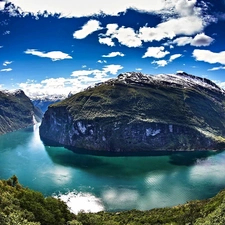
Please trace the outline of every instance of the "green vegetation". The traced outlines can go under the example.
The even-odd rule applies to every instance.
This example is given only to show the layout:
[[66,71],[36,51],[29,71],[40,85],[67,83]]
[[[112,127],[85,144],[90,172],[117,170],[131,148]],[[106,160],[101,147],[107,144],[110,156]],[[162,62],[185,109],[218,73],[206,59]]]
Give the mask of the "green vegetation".
[[0,91],[0,134],[1,134],[24,128],[33,124],[33,116],[35,116],[37,120],[42,117],[42,113],[36,108],[33,105],[30,99],[25,95],[23,91],[19,90],[15,94],[5,93]]
[[41,193],[25,188],[20,185],[16,176],[14,176],[8,180],[4,180],[0,181],[0,224],[3,225],[65,225],[67,221],[69,221],[75,218],[74,215],[69,212],[66,205],[62,202],[52,197],[45,198]]
[[27,188],[23,188],[19,183],[17,177],[14,176],[8,180],[4,180],[0,181],[0,224],[3,225],[144,225],[153,225],[166,224],[181,225],[194,224],[198,225],[225,224],[225,189],[211,199],[198,201],[192,201],[185,204],[172,207],[155,209],[147,211],[141,211],[133,210],[121,212],[110,212],[88,213],[81,212],[77,215],[70,213],[65,204],[61,201],[52,197],[44,197],[41,193],[33,191]]
[[55,144],[59,144],[76,150],[79,148],[93,151],[118,152],[136,152],[163,151],[161,150],[170,151],[213,150],[220,150],[225,148],[225,96],[220,89],[215,89],[197,85],[193,86],[189,85],[185,86],[175,84],[156,81],[151,83],[131,82],[124,83],[117,78],[76,94],[58,103],[51,105],[45,115],[40,128],[40,133],[42,140],[46,143],[51,145],[51,141]]

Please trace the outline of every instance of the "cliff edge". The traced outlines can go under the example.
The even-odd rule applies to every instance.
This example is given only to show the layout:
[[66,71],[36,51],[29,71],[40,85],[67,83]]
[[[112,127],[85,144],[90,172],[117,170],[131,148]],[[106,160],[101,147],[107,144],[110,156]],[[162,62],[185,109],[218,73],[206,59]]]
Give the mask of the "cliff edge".
[[42,117],[42,113],[35,107],[34,106],[31,101],[25,94],[22,90],[17,90],[14,92],[4,91],[0,91],[0,135],[5,133],[14,131],[32,125],[37,122],[40,122]]
[[181,72],[174,74],[146,75],[141,73],[131,72],[118,75],[117,79],[112,79],[105,82],[97,84],[60,102],[50,106],[45,114],[40,127],[40,135],[43,141],[47,144],[59,144],[77,150],[85,149],[90,151],[126,153],[136,153],[156,151],[181,151],[223,149],[225,146],[225,95],[223,90],[210,80]]

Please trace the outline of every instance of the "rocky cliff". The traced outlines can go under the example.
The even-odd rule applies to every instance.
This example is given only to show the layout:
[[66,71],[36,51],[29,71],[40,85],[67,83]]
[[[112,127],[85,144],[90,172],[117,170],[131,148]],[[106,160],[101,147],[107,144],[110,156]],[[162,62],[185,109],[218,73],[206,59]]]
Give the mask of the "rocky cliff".
[[223,90],[210,80],[191,75],[183,72],[168,75],[162,74],[154,76],[133,72],[121,74],[115,79],[111,79],[106,82],[98,84],[72,96],[61,102],[51,105],[45,114],[40,127],[40,135],[43,141],[47,144],[59,144],[77,150],[85,149],[90,151],[111,152],[124,152],[137,153],[153,151],[171,151],[182,150],[187,151],[194,150],[221,149],[225,148],[225,95]]
[[33,124],[38,121],[40,122],[42,115],[42,114],[32,103],[30,99],[26,96],[22,90],[18,90],[14,92],[2,91],[0,91],[0,134],[2,134],[24,128]]

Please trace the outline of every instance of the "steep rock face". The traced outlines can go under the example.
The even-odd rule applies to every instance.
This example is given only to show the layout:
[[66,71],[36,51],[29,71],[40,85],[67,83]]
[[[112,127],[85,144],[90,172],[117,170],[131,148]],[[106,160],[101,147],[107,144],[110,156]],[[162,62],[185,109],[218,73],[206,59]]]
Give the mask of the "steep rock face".
[[85,149],[93,151],[122,152],[136,152],[155,151],[196,150],[221,149],[225,147],[225,98],[224,91],[211,81],[206,79],[180,72],[180,73],[168,75],[163,74],[155,76],[144,75],[140,73],[130,73],[120,74],[117,79],[112,79],[106,82],[98,84],[70,97],[63,101],[50,106],[44,116],[40,129],[40,135],[43,141],[49,144],[58,144],[77,149]]
[[41,122],[40,121],[42,116],[42,113],[35,107],[33,105],[30,99],[26,96],[22,90],[18,90],[13,93],[12,93],[5,91],[0,91],[0,134],[2,134],[24,128],[35,123],[37,121]]

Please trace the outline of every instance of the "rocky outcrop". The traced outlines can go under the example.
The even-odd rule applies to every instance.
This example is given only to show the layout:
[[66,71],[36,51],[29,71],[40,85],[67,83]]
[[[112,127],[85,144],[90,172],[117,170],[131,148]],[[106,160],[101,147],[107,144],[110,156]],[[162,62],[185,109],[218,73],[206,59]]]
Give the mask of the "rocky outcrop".
[[0,134],[2,134],[20,129],[32,125],[37,122],[41,122],[42,114],[38,108],[34,107],[30,99],[26,96],[22,90],[18,90],[14,92],[2,91],[0,91]]
[[120,74],[117,79],[111,79],[106,82],[98,84],[72,96],[61,102],[51,105],[45,114],[40,129],[40,135],[43,141],[47,144],[59,144],[77,150],[87,149],[86,150],[103,152],[136,153],[156,151],[184,151],[197,150],[220,149],[225,148],[225,96],[223,90],[210,80],[191,75],[182,72],[176,74],[151,76],[140,73],[128,73]]

